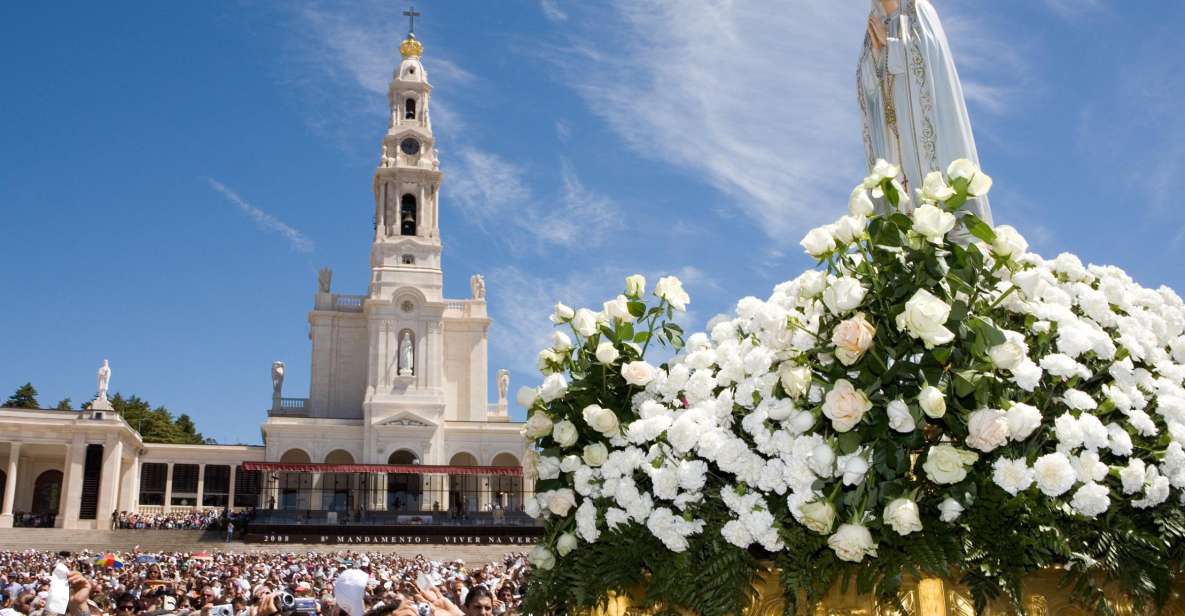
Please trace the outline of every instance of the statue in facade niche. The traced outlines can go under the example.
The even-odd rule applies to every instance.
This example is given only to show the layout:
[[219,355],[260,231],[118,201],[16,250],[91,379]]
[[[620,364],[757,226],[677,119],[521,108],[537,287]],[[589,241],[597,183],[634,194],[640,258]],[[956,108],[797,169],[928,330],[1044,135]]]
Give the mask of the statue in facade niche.
[[318,271],[318,293],[330,293],[331,289],[332,273],[332,268],[325,267]]
[[97,399],[100,400],[107,400],[107,396],[111,371],[108,360],[104,359],[102,364],[97,373],[98,388]]
[[472,298],[476,300],[484,300],[486,296],[485,284],[483,276],[479,274],[476,274],[471,277],[471,284]]
[[412,376],[414,373],[414,351],[410,332],[404,330],[399,345],[399,353],[398,374],[401,376]]
[[504,368],[498,370],[497,375],[498,399],[499,403],[505,402],[510,382],[510,372]]
[[283,361],[273,361],[271,373],[273,388],[273,396],[278,399],[281,395],[282,387],[284,377],[285,365]]

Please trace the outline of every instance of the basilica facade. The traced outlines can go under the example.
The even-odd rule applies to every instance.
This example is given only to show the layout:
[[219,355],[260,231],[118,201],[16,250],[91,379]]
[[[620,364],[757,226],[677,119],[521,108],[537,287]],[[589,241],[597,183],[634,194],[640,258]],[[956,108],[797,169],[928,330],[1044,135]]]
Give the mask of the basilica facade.
[[[369,288],[362,294],[335,294],[330,269],[320,271],[309,321],[311,376],[308,397],[289,397],[283,390],[285,362],[272,364],[273,400],[262,426],[263,446],[173,445],[149,444],[106,405],[106,385],[101,371],[99,396],[87,412],[0,409],[0,483],[0,527],[20,523],[21,516],[50,516],[55,526],[81,528],[102,526],[114,511],[169,511],[208,507],[253,508],[277,512],[373,514],[518,511],[529,486],[523,483],[521,466],[524,450],[520,424],[508,420],[509,372],[498,370],[494,402],[490,401],[487,333],[490,327],[484,279],[473,274],[468,298],[451,299],[444,297],[439,220],[441,173],[431,121],[431,91],[420,42],[410,33],[400,46],[402,60],[391,79],[388,94],[390,117],[374,179],[374,233],[371,239]],[[371,213],[359,208],[359,221]]]

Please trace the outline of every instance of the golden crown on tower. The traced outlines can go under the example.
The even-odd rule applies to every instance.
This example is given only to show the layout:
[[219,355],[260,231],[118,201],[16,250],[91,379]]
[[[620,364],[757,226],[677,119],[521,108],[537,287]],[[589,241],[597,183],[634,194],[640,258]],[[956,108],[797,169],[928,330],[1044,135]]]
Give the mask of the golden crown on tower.
[[423,46],[415,37],[413,33],[409,33],[405,39],[401,42],[400,49],[401,54],[404,58],[411,57],[417,57],[422,56]]

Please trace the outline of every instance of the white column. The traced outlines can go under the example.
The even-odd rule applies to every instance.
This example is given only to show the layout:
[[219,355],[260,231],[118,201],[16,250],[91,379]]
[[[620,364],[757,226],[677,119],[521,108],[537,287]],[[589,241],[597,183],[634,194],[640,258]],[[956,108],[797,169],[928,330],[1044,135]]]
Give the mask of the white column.
[[6,479],[3,496],[3,505],[0,511],[0,528],[11,528],[13,524],[14,503],[16,495],[16,488],[18,476],[18,462],[21,444],[20,442],[11,442],[6,473]]
[[237,464],[232,463],[230,466],[229,481],[227,500],[227,510],[234,510],[234,502],[236,491],[236,486]]
[[163,507],[163,511],[168,512],[171,510],[171,502],[173,483],[173,472],[174,462],[168,462],[167,467],[167,474]]
[[75,436],[69,448],[62,494],[64,501],[59,514],[63,517],[63,528],[76,528],[79,521],[83,479],[87,444],[80,433]]
[[204,489],[204,480],[205,464],[199,464],[199,474],[197,482],[197,494],[194,507],[199,509],[203,507]]
[[121,463],[122,457],[122,442],[117,438],[113,438],[104,443],[104,447],[96,517],[97,527],[101,529],[109,527],[111,517],[117,506],[119,491]]

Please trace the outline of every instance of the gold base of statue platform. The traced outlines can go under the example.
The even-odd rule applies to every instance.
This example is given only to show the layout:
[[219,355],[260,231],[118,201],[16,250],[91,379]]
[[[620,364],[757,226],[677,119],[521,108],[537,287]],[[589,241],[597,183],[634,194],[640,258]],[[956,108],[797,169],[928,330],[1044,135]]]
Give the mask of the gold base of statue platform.
[[[804,608],[800,613],[811,616],[940,616],[1002,616],[1015,614],[1006,601],[999,601],[981,612],[976,612],[971,594],[964,588],[938,578],[928,578],[915,582],[905,582],[898,596],[908,612],[903,612],[891,606],[879,606],[873,597],[856,593],[852,582],[847,593],[841,592],[837,584],[820,603],[807,612]],[[1061,571],[1049,571],[1031,575],[1024,580],[1023,603],[1027,616],[1094,616],[1074,603],[1070,588],[1060,588]],[[744,612],[744,616],[782,616],[785,605],[776,572],[768,571],[761,574],[757,584],[758,594],[752,606]],[[637,608],[630,596],[618,595],[610,598],[606,607],[592,611],[590,616],[650,616],[658,610]],[[1178,579],[1172,596],[1159,615],[1164,616],[1185,616],[1185,579]],[[1142,616],[1143,612],[1136,612],[1130,602],[1119,596],[1107,593],[1118,616]],[[1155,608],[1148,608],[1146,614],[1156,614]],[[679,611],[690,616],[693,612]],[[640,591],[633,598],[641,597]]]

